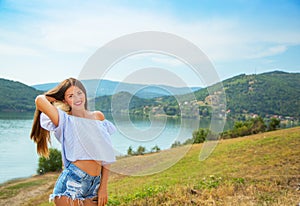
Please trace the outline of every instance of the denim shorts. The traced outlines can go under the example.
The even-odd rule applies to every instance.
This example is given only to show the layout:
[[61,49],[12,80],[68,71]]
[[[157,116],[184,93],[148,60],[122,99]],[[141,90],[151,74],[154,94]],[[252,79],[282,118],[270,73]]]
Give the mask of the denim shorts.
[[70,163],[62,172],[56,182],[53,192],[54,193],[50,195],[49,201],[54,200],[55,197],[67,196],[73,200],[77,199],[80,200],[84,200],[90,198],[94,198],[98,196],[97,193],[100,185],[101,177],[102,176],[92,176],[88,174],[79,168],[74,165],[75,164]]

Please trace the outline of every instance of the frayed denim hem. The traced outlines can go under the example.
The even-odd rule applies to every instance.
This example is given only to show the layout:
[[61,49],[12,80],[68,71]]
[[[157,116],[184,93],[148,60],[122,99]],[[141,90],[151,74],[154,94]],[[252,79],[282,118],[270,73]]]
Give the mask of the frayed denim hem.
[[98,197],[96,196],[87,197],[83,198],[73,197],[68,194],[64,194],[65,193],[61,194],[51,194],[49,197],[49,203],[52,202],[54,202],[54,200],[56,197],[61,198],[63,196],[64,196],[73,201],[75,200],[79,200],[81,202],[87,199],[93,199]]

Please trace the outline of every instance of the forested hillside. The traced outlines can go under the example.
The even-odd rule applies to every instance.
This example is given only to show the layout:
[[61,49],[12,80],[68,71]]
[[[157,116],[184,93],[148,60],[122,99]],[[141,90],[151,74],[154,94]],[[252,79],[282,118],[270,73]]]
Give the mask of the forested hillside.
[[[226,111],[223,111],[229,118],[242,119],[250,115],[258,115],[262,117],[270,117],[276,115],[292,119],[300,119],[300,73],[290,73],[276,71],[272,72],[254,75],[248,75],[242,74],[223,81],[223,85],[226,98]],[[216,94],[209,94],[206,87],[194,93],[197,101],[186,102],[179,104],[178,99],[184,100],[184,96],[176,99],[174,96],[169,96],[157,97],[149,99],[141,98],[127,92],[121,92],[113,96],[108,95],[91,99],[91,102],[95,103],[96,109],[107,111],[120,112],[129,110],[132,114],[145,115],[151,113],[155,115],[165,114],[170,115],[181,115],[189,117],[190,114],[194,115],[207,116],[211,116],[211,100],[215,98],[219,90],[218,85],[209,86]],[[33,88],[18,82],[2,79],[0,79],[0,111],[34,111],[34,98],[41,92]],[[112,109],[111,98],[115,98],[114,104]],[[199,114],[195,113],[195,108],[199,108]],[[124,105],[124,102],[129,102],[129,105]]]
[[[289,73],[277,71],[255,75],[247,75],[243,74],[223,81],[223,85],[226,95],[228,116],[236,116],[249,114],[253,113],[261,116],[278,115],[300,118],[300,73]],[[206,89],[194,92],[198,99],[204,101],[208,94]]]
[[[235,119],[244,119],[250,116],[258,115],[264,117],[281,116],[285,118],[295,119],[300,119],[300,73],[289,73],[277,71],[255,75],[248,75],[242,74],[226,80],[222,82],[225,93],[226,101],[226,111],[222,111],[224,116]],[[194,108],[199,107],[199,116],[211,116],[212,99],[216,99],[221,90],[219,88],[221,84],[209,86],[213,94],[209,94],[207,88],[202,89],[194,93],[197,100],[197,104],[193,101],[189,102],[187,100],[183,103],[179,104],[178,99],[189,99],[184,97],[178,98],[171,96],[166,96],[149,99],[137,98],[127,92],[126,98],[123,97],[119,98],[119,105],[115,105],[114,112],[120,112],[125,110],[121,105],[123,104],[125,99],[132,98],[128,107],[131,113],[138,114],[149,114],[149,112],[153,114],[182,115],[190,117],[192,116],[190,114],[194,115]],[[111,111],[111,96],[96,98],[96,108],[106,111]]]
[[[95,102],[95,106],[97,110],[101,110],[106,112],[119,111],[126,111],[129,109],[142,108],[146,105],[150,105],[154,104],[153,100],[149,99],[140,98],[131,94],[127,92],[121,92],[111,96],[112,95],[101,96],[91,100]],[[130,103],[129,105],[125,104],[126,102]]]
[[0,78],[0,99],[1,97],[0,106],[0,112],[21,112],[34,111],[35,109],[34,100],[37,95],[41,93],[41,92],[31,87],[19,82],[4,79]]

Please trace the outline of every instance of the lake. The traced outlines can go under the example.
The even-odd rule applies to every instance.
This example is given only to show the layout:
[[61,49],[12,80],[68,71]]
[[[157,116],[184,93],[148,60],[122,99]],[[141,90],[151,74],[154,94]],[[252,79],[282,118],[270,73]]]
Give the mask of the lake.
[[[139,146],[145,147],[146,151],[150,151],[154,146],[158,146],[162,150],[169,149],[176,140],[182,142],[192,137],[192,132],[201,125],[204,128],[209,127],[210,121],[204,120],[187,119],[161,118],[148,118],[134,117],[129,119],[125,116],[114,116],[106,115],[107,119],[115,123],[118,130],[116,133],[111,136],[116,155],[126,155],[130,145],[135,152]],[[29,137],[31,129],[33,114],[31,113],[0,113],[0,183],[13,179],[27,177],[35,174],[38,166],[38,156],[36,152],[36,146]],[[60,149],[60,144],[52,136],[52,147]]]

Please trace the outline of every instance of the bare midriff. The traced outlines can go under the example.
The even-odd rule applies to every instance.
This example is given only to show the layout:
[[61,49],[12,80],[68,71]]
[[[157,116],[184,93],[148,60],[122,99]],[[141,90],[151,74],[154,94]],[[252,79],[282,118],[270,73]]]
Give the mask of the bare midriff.
[[82,170],[86,172],[88,174],[92,176],[99,176],[101,173],[101,166],[102,168],[101,162],[92,160],[78,160],[74,162],[72,162],[72,163]]

